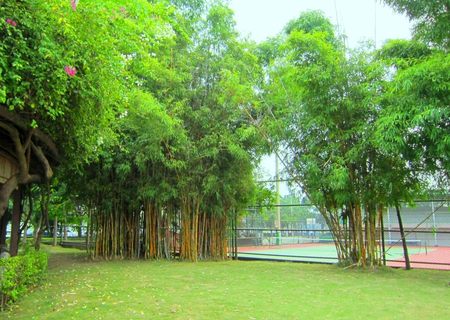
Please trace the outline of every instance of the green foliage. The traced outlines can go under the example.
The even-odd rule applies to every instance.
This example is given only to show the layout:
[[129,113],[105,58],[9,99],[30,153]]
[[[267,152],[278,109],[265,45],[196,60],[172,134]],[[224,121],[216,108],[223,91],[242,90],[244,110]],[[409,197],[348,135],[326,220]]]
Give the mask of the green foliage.
[[[205,214],[204,223],[241,211],[256,197],[257,189],[253,174],[253,161],[257,161],[261,155],[261,139],[258,132],[251,124],[243,108],[251,108],[255,100],[253,79],[258,78],[260,70],[256,57],[251,53],[252,44],[239,42],[231,10],[222,1],[153,1],[153,4],[141,4],[148,10],[127,9],[127,17],[118,17],[108,22],[109,29],[99,31],[98,35],[88,33],[89,26],[75,13],[71,25],[77,25],[74,36],[81,46],[97,37],[104,38],[109,52],[100,54],[107,60],[112,59],[112,68],[116,83],[108,83],[97,88],[102,95],[109,91],[107,106],[116,119],[106,128],[114,133],[112,139],[101,137],[104,142],[96,149],[99,161],[86,164],[74,175],[72,170],[65,170],[61,182],[70,185],[71,198],[82,202],[91,209],[94,228],[109,220],[117,229],[109,231],[116,244],[122,241],[132,228],[135,235],[141,232],[139,223],[129,222],[140,218],[137,212],[144,210],[147,240],[156,241],[153,219],[161,219],[156,228],[162,228],[163,223],[178,225],[177,215],[184,210],[182,204],[195,206],[195,214]],[[79,6],[85,16],[88,12],[93,24],[103,24],[114,6],[114,1],[104,2],[106,12],[98,11],[98,5]],[[93,74],[97,65],[86,59],[86,64]],[[123,255],[125,251],[120,243],[113,254]],[[93,60],[101,65],[95,74],[105,73],[101,62]],[[173,241],[158,241],[159,248]],[[218,229],[221,221],[214,225],[218,234],[225,234]],[[139,256],[139,248],[129,255]],[[221,245],[226,242],[222,239],[213,242]],[[145,30],[145,37],[134,31]],[[146,248],[156,247],[147,241]],[[120,57],[113,52],[122,52]],[[178,6],[167,6],[169,2]]]
[[378,57],[387,63],[396,66],[397,70],[391,76],[392,81],[387,82],[385,89],[387,93],[382,101],[382,112],[379,120],[377,133],[385,151],[400,154],[407,160],[411,169],[420,172],[419,176],[424,177],[431,188],[447,188],[448,184],[449,160],[448,155],[448,89],[449,85],[447,52],[449,47],[448,26],[448,16],[449,9],[447,1],[421,1],[385,0],[385,2],[401,13],[407,14],[414,23],[414,39],[419,41],[392,41],[386,44],[378,53]]
[[[120,1],[97,2],[88,0],[80,2],[74,11],[70,4],[57,1],[48,1],[44,3],[37,1],[7,1],[0,7],[2,20],[13,19],[17,25],[2,23],[0,33],[3,39],[0,52],[0,87],[6,87],[5,106],[23,117],[31,125],[39,127],[52,138],[64,155],[63,162],[68,167],[76,169],[80,164],[97,158],[99,151],[114,141],[115,135],[110,125],[125,108],[129,99],[129,88],[143,81],[157,76],[161,66],[158,57],[165,46],[175,35],[171,25],[166,22],[173,9],[151,4],[145,1],[137,1],[137,5],[125,8]],[[67,68],[75,68],[75,74],[68,74]]]
[[271,61],[275,60],[279,55],[280,46],[284,43],[283,37],[279,36],[277,37],[269,38],[265,41],[259,44],[255,49],[255,54],[258,58],[259,62],[266,67],[270,65]]
[[427,43],[431,43],[437,46],[448,49],[450,44],[450,39],[448,31],[449,21],[449,8],[448,1],[434,1],[422,0],[418,1],[400,0],[383,0],[383,2],[391,6],[396,11],[407,15],[414,23],[413,33],[416,38]]
[[450,163],[448,156],[449,146],[448,141],[448,119],[449,115],[448,105],[449,87],[450,79],[448,70],[450,61],[447,55],[439,52],[422,57],[408,66],[409,57],[397,59],[399,64],[408,65],[397,72],[393,81],[388,84],[388,92],[383,102],[384,107],[381,115],[378,132],[386,150],[403,154],[413,168],[439,176],[441,171],[449,173]]
[[337,40],[334,31],[334,26],[329,19],[325,16],[323,12],[319,10],[311,10],[300,13],[299,18],[291,20],[287,24],[284,28],[284,32],[289,36],[294,30],[301,31],[311,34],[315,33],[320,32],[326,33],[326,38],[327,42],[337,44]]
[[28,250],[18,256],[2,259],[0,259],[0,288],[1,302],[0,307],[3,308],[22,297],[22,296],[40,281],[46,273],[48,261],[48,254],[43,252],[31,251]]
[[269,67],[271,62],[275,62],[289,51],[289,48],[284,45],[289,37],[295,32],[302,32],[311,35],[321,33],[325,41],[331,45],[338,47],[343,44],[335,34],[333,25],[330,20],[326,17],[322,11],[310,10],[311,11],[302,12],[298,18],[290,20],[283,29],[284,32],[273,38],[269,38],[265,41],[259,44],[255,50],[255,52],[261,64],[265,67]]
[[[0,92],[0,97],[11,110],[24,116],[30,125],[38,126],[53,138],[63,154],[63,166],[58,173],[60,183],[71,186],[72,198],[78,197],[88,203],[98,191],[111,191],[111,200],[121,193],[121,201],[129,201],[136,208],[137,202],[147,198],[172,199],[186,186],[195,186],[189,193],[205,196],[218,202],[218,206],[224,208],[244,207],[253,193],[254,186],[251,161],[259,156],[257,132],[249,124],[239,104],[250,104],[254,96],[252,81],[258,71],[255,57],[250,53],[249,44],[238,43],[232,11],[220,1],[136,1],[136,5],[124,8],[121,1],[112,0],[101,2],[85,0],[75,6],[57,1],[40,2],[28,0],[17,5],[15,1],[7,1],[1,8],[3,17],[14,20],[14,24],[2,24],[1,31],[6,40],[0,49],[0,88],[7,87]],[[60,202],[68,201],[69,197],[61,195]],[[69,74],[67,68],[77,72]],[[63,208],[55,203],[55,208]]]
[[418,62],[423,58],[431,54],[432,50],[426,45],[422,43],[417,41],[399,40],[390,40],[379,50],[377,54],[377,58],[384,60],[388,63],[395,65],[398,69],[402,69],[410,66]]
[[[349,51],[337,39],[330,38],[329,23],[320,19],[312,19],[307,15],[301,15],[287,37],[284,45],[279,46],[279,54],[267,68],[269,80],[264,88],[269,111],[264,124],[280,153],[284,154],[290,177],[295,179],[299,187],[319,210],[333,234],[336,243],[339,259],[365,266],[367,257],[370,264],[378,264],[375,236],[376,218],[383,206],[400,201],[409,200],[413,192],[417,191],[419,179],[415,173],[407,167],[407,162],[396,153],[390,153],[381,147],[376,125],[380,117],[380,106],[386,91],[386,83],[391,75],[388,67],[399,60],[378,61],[368,47]],[[391,59],[402,54],[414,53],[418,55],[429,53],[421,46],[408,46],[399,43],[384,54]],[[347,242],[341,241],[348,236]]]
[[[367,171],[367,162],[375,164],[376,158],[368,158],[374,153],[371,143],[372,124],[375,116],[375,109],[372,99],[376,97],[377,87],[368,86],[369,79],[380,77],[376,70],[372,71],[369,67],[371,57],[352,55],[346,58],[343,51],[337,50],[326,39],[326,34],[321,32],[309,33],[295,31],[290,34],[287,45],[289,53],[283,72],[275,71],[270,89],[273,94],[268,97],[273,103],[274,113],[282,124],[275,127],[276,134],[283,139],[283,146],[291,156],[288,161],[295,176],[299,177],[314,203],[339,208],[355,201],[355,195],[364,189],[359,183],[365,184],[364,180],[352,176],[355,171],[362,173]],[[286,91],[278,89],[283,85]]]

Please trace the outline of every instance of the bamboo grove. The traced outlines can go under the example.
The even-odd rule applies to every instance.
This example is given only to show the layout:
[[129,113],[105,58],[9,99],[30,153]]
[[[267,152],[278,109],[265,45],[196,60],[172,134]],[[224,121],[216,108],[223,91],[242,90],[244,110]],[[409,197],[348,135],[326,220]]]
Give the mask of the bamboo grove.
[[238,101],[248,103],[253,97],[250,79],[259,68],[255,56],[249,52],[249,44],[238,41],[231,10],[218,1],[187,3],[180,1],[172,1],[178,7],[146,4],[147,9],[156,12],[148,16],[167,30],[146,48],[153,53],[149,58],[140,50],[139,55],[133,53],[126,71],[139,84],[125,93],[125,107],[118,113],[111,128],[115,133],[115,141],[103,146],[98,159],[80,168],[81,175],[68,170],[65,174],[78,199],[90,214],[90,233],[94,242],[90,250],[93,257],[122,258],[170,259],[177,255],[183,260],[214,259],[218,260],[227,258],[227,222],[251,202],[257,190],[253,175],[253,163],[259,156],[260,137],[249,122]]
[[339,261],[344,264],[362,266],[377,266],[382,264],[382,219],[387,205],[397,205],[401,201],[410,201],[413,194],[417,194],[421,179],[416,166],[397,153],[386,151],[379,125],[382,120],[382,111],[388,103],[385,95],[388,64],[368,50],[348,50],[328,19],[320,12],[303,12],[299,19],[291,21],[277,41],[284,44],[275,56],[271,55],[267,43],[262,53],[267,59],[266,67],[271,76],[265,87],[265,101],[272,114],[271,120],[262,125],[278,149],[278,153],[287,169],[286,176],[293,181],[293,187],[302,191],[317,208],[326,222],[332,234]]
[[[112,157],[104,155],[98,164],[92,165],[89,170],[91,176],[86,177],[87,196],[91,215],[91,233],[95,241],[92,250],[92,257],[121,258],[169,259],[179,253],[180,259],[192,261],[199,259],[225,259],[227,251],[227,221],[250,200],[248,196],[254,193],[252,169],[247,153],[234,145],[225,145],[223,140],[231,138],[222,133],[219,140],[209,141],[207,146],[198,145],[200,141],[205,141],[209,137],[204,137],[198,141],[189,140],[176,124],[177,129],[165,128],[165,132],[172,136],[167,136],[153,150],[147,149],[149,140],[135,137],[128,140],[129,144],[121,146],[128,152],[117,150]],[[196,149],[196,155],[190,155],[184,148]],[[217,151],[210,153],[212,147],[216,147]],[[206,117],[204,125],[208,123]]]

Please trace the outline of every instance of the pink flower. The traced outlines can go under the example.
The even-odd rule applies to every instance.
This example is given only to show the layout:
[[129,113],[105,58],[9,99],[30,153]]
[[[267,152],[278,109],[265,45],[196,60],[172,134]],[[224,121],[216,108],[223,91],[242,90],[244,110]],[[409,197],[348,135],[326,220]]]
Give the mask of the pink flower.
[[71,75],[71,77],[75,75],[76,71],[76,68],[75,67],[65,66],[64,72],[65,71],[70,77]]
[[15,27],[17,26],[17,23],[14,21],[10,19],[7,19],[6,22],[8,24],[10,24]]
[[7,24],[11,24],[12,20],[10,19],[8,19],[6,20]]
[[72,10],[75,11],[76,11],[77,1],[78,0],[70,0],[70,1],[72,5]]
[[124,12],[126,10],[124,9],[126,8],[122,7],[120,8],[121,12]]

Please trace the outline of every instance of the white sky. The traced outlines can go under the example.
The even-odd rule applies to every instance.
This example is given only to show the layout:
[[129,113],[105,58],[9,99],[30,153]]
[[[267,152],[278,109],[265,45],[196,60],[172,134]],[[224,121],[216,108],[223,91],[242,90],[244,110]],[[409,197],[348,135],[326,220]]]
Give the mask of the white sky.
[[349,47],[355,47],[361,39],[372,40],[376,39],[378,48],[387,39],[410,39],[410,24],[408,19],[404,16],[394,13],[392,9],[375,0],[231,0],[229,5],[234,12],[238,30],[245,35],[249,35],[253,40],[260,42],[279,33],[289,20],[298,18],[301,12],[309,10],[322,10],[332,23],[339,26],[341,33],[348,35],[348,43]]
[[[375,0],[229,0],[229,6],[234,11],[238,31],[258,42],[264,41],[268,37],[276,36],[291,19],[298,18],[301,12],[309,10],[322,10],[334,25],[339,25],[340,32],[348,37],[347,44],[354,49],[360,40],[376,40],[378,49],[386,39],[409,39],[411,25],[407,17],[397,14],[389,7]],[[264,159],[262,163],[263,170],[267,175],[267,179],[275,177],[275,155]],[[283,183],[280,190],[281,195],[288,195],[287,186]],[[283,166],[280,162],[280,171]]]

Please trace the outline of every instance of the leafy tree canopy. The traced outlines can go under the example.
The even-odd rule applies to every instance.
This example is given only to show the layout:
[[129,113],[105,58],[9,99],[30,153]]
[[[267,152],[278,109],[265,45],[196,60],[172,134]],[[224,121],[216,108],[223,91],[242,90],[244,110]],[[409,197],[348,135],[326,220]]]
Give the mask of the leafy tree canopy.
[[[41,183],[52,177],[51,163],[45,157],[45,149],[56,145],[61,156],[62,169],[76,170],[84,163],[97,159],[100,151],[115,141],[116,135],[111,124],[124,112],[135,93],[150,94],[139,88],[144,79],[157,78],[165,68],[164,61],[158,58],[175,37],[175,28],[171,25],[174,7],[137,0],[131,7],[124,7],[121,1],[100,2],[87,0],[82,2],[64,3],[57,1],[29,1],[4,1],[0,6],[0,34],[3,40],[0,46],[0,106],[3,117],[0,124],[14,143],[20,166],[19,175],[11,178],[0,191],[2,209],[6,203],[10,193],[18,184]],[[22,159],[31,147],[45,169],[45,176],[30,175],[30,166]],[[21,136],[11,124],[12,119],[17,119],[13,125],[20,123]],[[36,132],[44,132],[51,141],[46,143]]]
[[448,49],[450,44],[450,39],[448,31],[450,7],[448,0],[432,1],[422,0],[418,1],[400,0],[381,0],[393,8],[398,12],[406,14],[414,23],[413,32],[418,39],[428,43]]
[[386,94],[382,102],[383,107],[382,114],[379,120],[379,133],[386,149],[390,152],[400,153],[410,162],[410,166],[414,167],[421,171],[423,175],[434,175],[434,182],[440,182],[442,187],[446,185],[449,177],[448,140],[448,88],[449,84],[447,51],[449,43],[448,30],[448,13],[449,5],[448,1],[413,1],[393,0],[385,2],[398,11],[407,14],[415,23],[414,32],[415,40],[410,41],[402,40],[390,41],[379,50],[378,57],[390,65],[396,66],[396,70],[392,73],[392,81],[386,82]]

